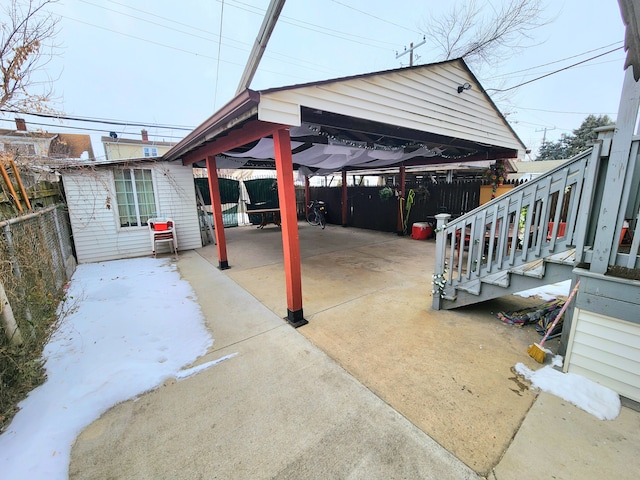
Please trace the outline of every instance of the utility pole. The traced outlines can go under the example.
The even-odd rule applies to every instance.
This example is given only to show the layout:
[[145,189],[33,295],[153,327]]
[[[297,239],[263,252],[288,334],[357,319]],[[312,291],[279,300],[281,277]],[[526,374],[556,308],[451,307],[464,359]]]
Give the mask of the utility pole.
[[557,128],[555,127],[551,128],[547,127],[542,128],[544,129],[534,130],[537,132],[543,131],[543,138],[542,143],[544,144],[546,141],[546,135],[547,131],[555,130]]
[[396,59],[408,53],[410,54],[410,61],[409,66],[413,66],[413,57],[414,59],[413,52],[414,50],[419,47],[426,43],[426,39],[427,38],[423,37],[422,41],[414,46],[413,42],[410,43],[410,47],[408,50],[405,46],[405,50],[399,54],[396,50]]

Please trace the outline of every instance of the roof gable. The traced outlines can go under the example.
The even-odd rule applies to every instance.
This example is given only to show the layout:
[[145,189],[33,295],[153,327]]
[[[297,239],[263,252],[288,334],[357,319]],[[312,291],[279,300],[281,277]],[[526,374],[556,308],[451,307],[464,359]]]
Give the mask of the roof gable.
[[[486,93],[478,81],[461,59],[451,61],[301,85],[261,91],[258,112],[259,120],[298,126],[304,121],[302,110],[305,107],[431,133],[523,151],[525,147]],[[472,86],[459,92],[458,87],[467,83]]]

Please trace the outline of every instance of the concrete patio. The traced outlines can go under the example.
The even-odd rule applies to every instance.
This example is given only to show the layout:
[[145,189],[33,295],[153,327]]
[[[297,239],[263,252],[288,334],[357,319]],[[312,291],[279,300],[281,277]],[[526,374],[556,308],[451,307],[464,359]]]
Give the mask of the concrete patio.
[[81,434],[72,452],[70,478],[477,478],[516,479],[533,478],[632,478],[639,469],[640,414],[625,407],[617,420],[605,423],[551,395],[532,393],[510,370],[517,361],[536,369],[540,367],[526,353],[527,346],[540,338],[532,327],[519,328],[500,323],[494,313],[535,305],[541,300],[511,296],[454,311],[431,311],[431,282],[434,240],[418,241],[385,233],[330,226],[325,230],[300,223],[304,312],[309,324],[294,331],[282,318],[287,315],[280,230],[273,226],[261,230],[251,226],[226,229],[230,269],[220,272],[214,245],[179,254],[178,269],[192,285],[216,343],[198,364],[233,353],[238,355],[188,380],[166,383],[163,387],[113,408]]

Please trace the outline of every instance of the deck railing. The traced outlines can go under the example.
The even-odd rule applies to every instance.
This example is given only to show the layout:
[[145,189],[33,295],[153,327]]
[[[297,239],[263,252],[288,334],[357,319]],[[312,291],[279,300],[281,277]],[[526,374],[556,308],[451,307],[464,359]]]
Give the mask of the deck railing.
[[[633,235],[640,220],[640,193],[638,187],[640,180],[640,138],[634,138],[629,153],[629,160],[620,198],[621,202],[618,212],[608,212],[601,208],[608,194],[606,179],[612,131],[602,133],[592,149],[576,156],[560,166],[464,215],[452,221],[446,213],[438,216],[435,274],[436,286],[433,297],[433,308],[441,309],[442,299],[454,300],[456,289],[478,284],[481,278],[571,249],[575,249],[575,264],[590,270],[592,261],[597,264],[594,256],[603,251],[609,258],[608,274],[635,275],[640,267],[640,235]],[[598,245],[597,233],[608,228],[615,229],[612,242],[604,246]]]
[[440,308],[441,298],[454,298],[456,288],[473,282],[488,275],[566,250],[575,244],[579,216],[586,169],[589,156],[587,152],[575,157],[559,167],[535,179],[517,187],[510,192],[492,200],[479,208],[452,221],[448,221],[447,214],[438,216],[436,260],[436,274],[442,283],[434,297],[434,308]]

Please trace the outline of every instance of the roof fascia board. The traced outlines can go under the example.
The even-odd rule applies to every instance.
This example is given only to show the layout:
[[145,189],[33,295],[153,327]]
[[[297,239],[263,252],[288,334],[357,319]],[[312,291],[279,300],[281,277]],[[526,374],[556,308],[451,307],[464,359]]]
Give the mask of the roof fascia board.
[[183,157],[183,165],[190,165],[206,158],[244,145],[272,134],[277,130],[288,127],[289,126],[264,121],[254,120],[245,123],[240,129],[233,130],[226,135],[205,144]]
[[260,97],[259,93],[252,90],[247,89],[235,97],[178,143],[168,152],[162,157],[168,161],[174,161],[191,151],[201,146],[204,142],[209,141],[214,137],[252,116],[257,115],[257,107]]

